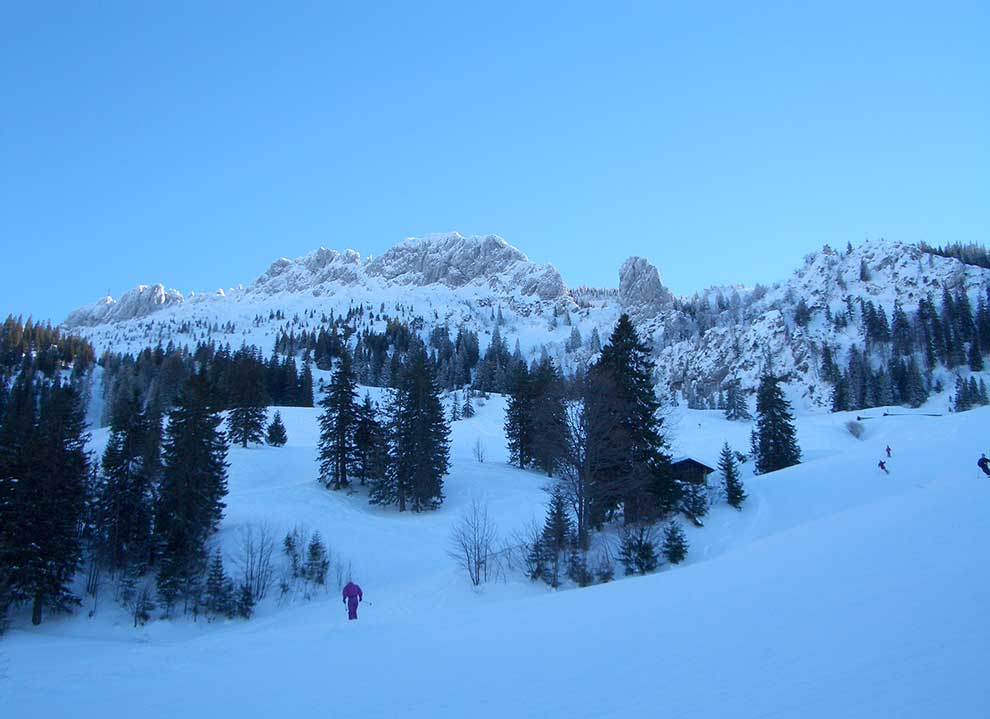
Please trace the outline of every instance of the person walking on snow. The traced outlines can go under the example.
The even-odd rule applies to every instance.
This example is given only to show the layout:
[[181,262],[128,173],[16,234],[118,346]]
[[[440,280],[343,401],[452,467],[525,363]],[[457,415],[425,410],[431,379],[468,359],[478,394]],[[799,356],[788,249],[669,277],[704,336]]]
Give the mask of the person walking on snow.
[[357,620],[357,610],[359,602],[363,601],[363,594],[361,588],[353,582],[349,581],[342,591],[343,601],[347,606],[348,612],[348,620]]
[[878,464],[879,468],[887,474],[889,474],[889,472],[886,467],[884,460],[880,460]]
[[978,467],[988,476],[990,476],[990,459],[987,458],[985,454],[981,453],[981,457],[977,463]]
[[887,446],[886,447],[886,454],[887,458],[890,458],[891,456],[891,449],[889,445]]

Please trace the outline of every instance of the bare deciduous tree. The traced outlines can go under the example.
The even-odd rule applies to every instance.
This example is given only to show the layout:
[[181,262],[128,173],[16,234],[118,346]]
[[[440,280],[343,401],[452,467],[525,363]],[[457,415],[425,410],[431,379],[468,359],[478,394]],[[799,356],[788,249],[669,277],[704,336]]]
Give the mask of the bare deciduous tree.
[[483,583],[486,583],[497,574],[495,545],[497,540],[497,527],[489,515],[488,506],[475,500],[452,530],[450,544],[450,554],[468,574],[472,585],[476,587]]
[[274,581],[274,566],[273,561],[276,547],[274,530],[267,524],[252,525],[241,528],[239,540],[239,556],[234,560],[242,575],[242,583],[250,588],[256,602],[265,598]]
[[480,463],[484,463],[486,457],[485,448],[481,438],[477,438],[472,448],[472,452],[475,459]]

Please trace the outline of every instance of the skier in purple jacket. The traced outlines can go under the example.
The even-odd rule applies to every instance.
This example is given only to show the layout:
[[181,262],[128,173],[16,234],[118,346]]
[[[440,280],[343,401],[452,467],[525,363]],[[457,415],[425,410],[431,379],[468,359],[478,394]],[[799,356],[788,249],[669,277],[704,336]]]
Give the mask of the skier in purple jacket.
[[363,594],[361,588],[353,582],[348,582],[344,588],[342,593],[343,601],[347,606],[348,610],[348,616],[349,620],[357,620],[357,610],[359,602],[363,600]]

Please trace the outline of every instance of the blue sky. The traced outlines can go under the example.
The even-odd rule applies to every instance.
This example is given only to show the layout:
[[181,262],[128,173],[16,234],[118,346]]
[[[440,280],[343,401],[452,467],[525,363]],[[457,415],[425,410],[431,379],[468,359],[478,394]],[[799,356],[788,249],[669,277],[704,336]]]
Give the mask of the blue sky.
[[0,20],[0,232],[5,270],[0,281],[0,310],[61,320],[71,308],[143,283],[161,282],[187,292],[249,282],[279,256],[295,257],[321,245],[376,255],[406,237],[432,232],[499,233],[538,262],[553,262],[570,285],[616,286],[618,265],[630,254],[649,257],[678,295],[712,284],[782,280],[813,249],[881,236],[908,241],[987,243],[990,226],[990,4],[975,3],[780,3],[534,3],[378,3],[84,3],[8,3]]

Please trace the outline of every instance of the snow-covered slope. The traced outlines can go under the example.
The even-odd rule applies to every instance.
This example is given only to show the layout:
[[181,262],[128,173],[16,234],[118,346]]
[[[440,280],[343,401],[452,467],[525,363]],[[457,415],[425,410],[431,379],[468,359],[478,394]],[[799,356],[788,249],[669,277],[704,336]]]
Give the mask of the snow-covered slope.
[[[545,478],[504,464],[501,399],[493,397],[474,418],[456,423],[446,503],[437,513],[404,516],[369,507],[362,496],[326,492],[315,483],[316,411],[283,408],[290,439],[288,447],[232,450],[229,507],[219,539],[232,552],[241,526],[265,520],[280,531],[302,523],[321,531],[333,550],[350,560],[367,597],[358,622],[347,622],[336,592],[280,607],[271,599],[250,622],[155,621],[136,631],[107,598],[91,620],[83,613],[33,629],[21,622],[0,644],[0,702],[11,717],[203,716],[222,717],[633,717],[977,717],[985,714],[990,585],[983,556],[990,537],[990,483],[974,467],[990,416],[986,409],[945,417],[879,417],[866,421],[865,437],[857,441],[844,429],[845,415],[803,416],[797,425],[806,463],[772,475],[746,479],[750,498],[742,513],[718,506],[701,529],[689,527],[690,551],[686,565],[596,587],[553,592],[514,575],[475,594],[446,553],[450,527],[473,499],[487,500],[504,537],[543,512]],[[741,447],[749,428],[712,412],[680,411],[670,419],[676,451],[710,459],[724,440]],[[876,461],[887,444],[893,448],[889,477],[877,471]],[[479,438],[489,454],[484,465],[475,461],[471,448]]]
[[[382,328],[389,317],[412,323],[426,336],[434,325],[446,324],[453,331],[462,326],[489,335],[500,313],[504,321],[500,331],[511,348],[518,339],[522,353],[533,358],[547,351],[564,368],[578,366],[593,354],[589,342],[594,329],[605,339],[620,313],[627,311],[654,346],[658,362],[658,383],[675,392],[698,386],[709,392],[733,377],[751,389],[767,364],[789,381],[795,397],[808,407],[826,405],[831,390],[819,375],[820,348],[828,343],[841,363],[844,349],[861,340],[858,316],[842,331],[824,319],[868,299],[891,314],[895,300],[910,312],[927,292],[939,300],[942,286],[968,291],[972,301],[990,284],[990,271],[924,252],[914,245],[874,240],[842,253],[827,247],[810,255],[788,281],[770,288],[715,287],[689,298],[674,298],[662,282],[657,268],[644,258],[630,258],[619,269],[617,290],[569,290],[553,266],[532,264],[523,253],[496,236],[466,237],[454,233],[407,240],[377,258],[363,260],[356,251],[338,252],[323,248],[295,260],[279,259],[247,287],[187,296],[159,285],[133,289],[116,302],[107,297],[71,313],[64,326],[89,338],[100,350],[135,351],[156,343],[192,346],[201,341],[256,344],[267,354],[280,331],[318,330],[329,317],[363,304],[367,326]],[[800,299],[811,309],[811,322],[801,327],[793,316]],[[581,334],[582,347],[567,349],[574,328]]]

